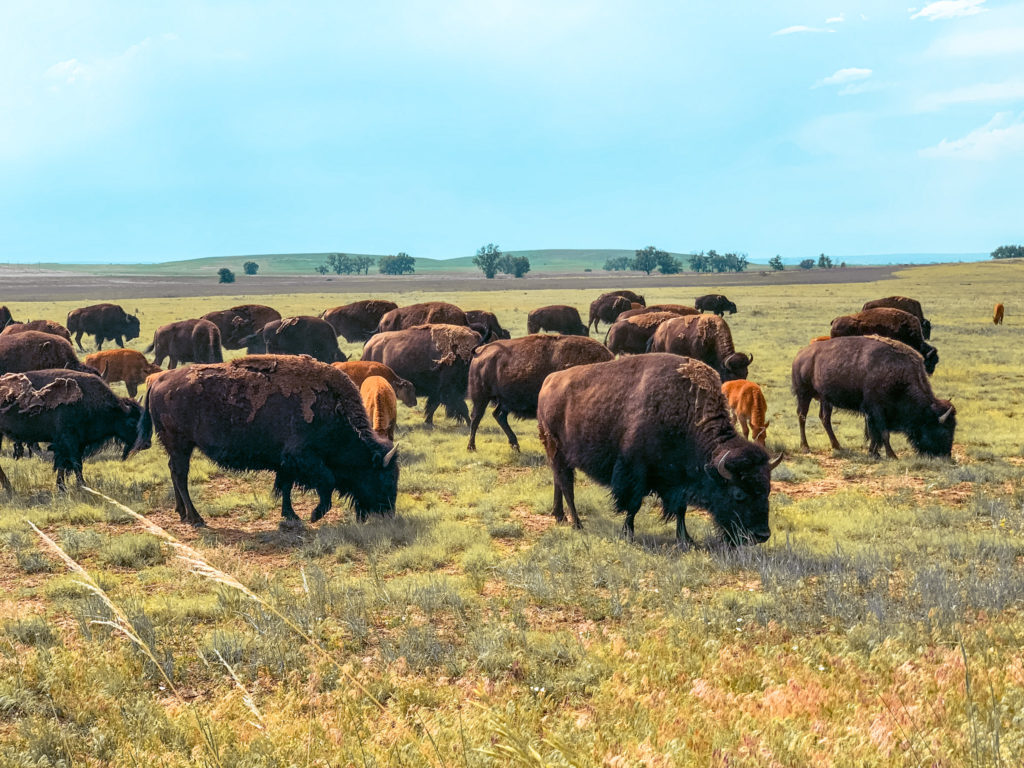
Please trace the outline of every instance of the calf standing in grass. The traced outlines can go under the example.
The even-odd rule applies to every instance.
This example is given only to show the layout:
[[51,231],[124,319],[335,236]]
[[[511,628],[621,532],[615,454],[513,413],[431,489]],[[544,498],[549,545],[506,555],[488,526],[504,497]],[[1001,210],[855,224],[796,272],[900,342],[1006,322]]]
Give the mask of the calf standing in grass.
[[94,368],[107,383],[111,384],[119,381],[125,383],[128,393],[132,398],[136,397],[139,385],[145,382],[148,376],[163,371],[160,366],[149,362],[143,354],[137,351],[129,349],[116,349],[112,350],[103,350],[86,356],[84,361],[86,365]]
[[360,394],[372,427],[377,435],[393,441],[395,425],[397,420],[397,401],[395,392],[386,379],[380,376],[369,376],[363,382],[360,388]]
[[[734,380],[723,383],[722,390],[725,395],[734,423],[738,423],[745,438],[750,439],[762,446],[766,447],[766,430],[770,423],[766,419],[766,402],[762,390],[756,383],[745,380]],[[752,431],[754,437],[750,437]]]
[[1004,314],[1004,307],[1003,303],[997,303],[995,306],[993,316],[993,323],[997,325],[1003,324]]

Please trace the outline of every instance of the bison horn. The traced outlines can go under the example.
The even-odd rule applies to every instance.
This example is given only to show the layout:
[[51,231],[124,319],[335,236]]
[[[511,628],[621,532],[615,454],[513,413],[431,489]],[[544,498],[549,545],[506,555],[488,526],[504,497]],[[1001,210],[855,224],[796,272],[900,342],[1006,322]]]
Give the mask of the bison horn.
[[770,460],[769,465],[770,472],[780,465],[783,460],[785,455],[783,450],[776,458]]
[[941,416],[940,416],[938,420],[940,424],[944,424],[947,420],[954,412],[955,408],[952,406]]
[[385,455],[382,462],[382,467],[387,467],[397,454],[398,446],[394,445]]
[[728,481],[732,481],[735,479],[731,472],[724,465],[726,459],[731,451],[726,451],[722,456],[715,466],[716,470],[722,478]]
[[752,364],[754,357],[752,353],[746,355],[747,360],[747,364],[748,366]]

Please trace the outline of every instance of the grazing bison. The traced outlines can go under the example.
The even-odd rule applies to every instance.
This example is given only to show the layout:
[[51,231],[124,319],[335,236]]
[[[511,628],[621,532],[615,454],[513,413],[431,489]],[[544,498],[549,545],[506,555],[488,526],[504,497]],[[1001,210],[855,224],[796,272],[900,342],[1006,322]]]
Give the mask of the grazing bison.
[[348,375],[358,389],[368,377],[373,376],[384,378],[391,386],[399,399],[407,406],[416,407],[416,394],[414,384],[400,377],[392,369],[381,363],[361,360],[359,361],[336,362],[331,365]]
[[695,315],[675,318],[661,323],[651,338],[648,351],[655,352],[669,352],[698,359],[713,367],[724,381],[746,378],[754,356],[735,352],[729,327],[723,319],[714,315]]
[[588,331],[592,326],[596,333],[601,320],[609,325],[615,322],[621,314],[632,309],[632,304],[628,298],[609,294],[604,294],[591,303],[588,326]]
[[137,338],[140,332],[140,324],[137,317],[129,314],[119,305],[104,303],[72,310],[67,317],[66,326],[69,332],[74,335],[78,348],[83,349],[81,341],[83,335],[88,334],[95,336],[97,350],[102,349],[103,341],[114,340],[120,348],[124,348],[124,339],[131,340]]
[[466,310],[467,324],[479,332],[482,328],[488,332],[482,334],[485,340],[500,339],[510,339],[511,335],[509,331],[503,328],[494,313],[482,310]]
[[647,307],[634,308],[619,315],[618,319],[622,320],[641,315],[656,312],[670,312],[674,314],[682,316],[699,314],[697,309],[689,306],[674,304],[660,304]]
[[398,375],[413,383],[418,394],[426,396],[425,423],[432,424],[434,413],[439,405],[444,404],[448,416],[460,421],[469,421],[469,413],[465,402],[470,362],[474,351],[481,342],[481,335],[467,327],[443,324],[428,324],[409,329],[380,333],[371,338],[364,347],[363,360],[384,363]]
[[535,418],[539,393],[546,376],[553,372],[580,365],[611,360],[613,356],[600,342],[587,338],[538,334],[515,339],[493,342],[480,348],[470,364],[468,394],[473,406],[470,423],[470,434],[467,450],[475,450],[475,439],[477,430],[489,403],[495,403],[493,416],[507,437],[510,445],[516,451],[520,450],[518,439],[508,423],[509,414],[524,418]]
[[931,322],[924,317],[922,307],[919,301],[911,298],[900,296],[892,296],[867,302],[862,306],[862,311],[879,308],[889,308],[898,309],[912,314],[920,321],[924,339],[930,339],[931,331]]
[[155,333],[153,342],[146,348],[145,353],[153,352],[155,366],[162,366],[164,359],[169,357],[169,369],[175,369],[179,363],[218,363],[223,361],[220,331],[213,322],[199,318],[173,322],[160,327]]
[[0,305],[0,329],[4,328],[8,325],[15,322],[10,311],[6,305]]
[[997,325],[1003,324],[1004,314],[1004,307],[1003,303],[997,303],[994,308],[993,317],[993,323]]
[[27,331],[36,331],[53,335],[58,336],[70,342],[71,338],[70,332],[63,326],[57,322],[46,320],[37,320],[21,323],[17,322],[9,324],[0,331],[0,335],[10,335],[20,333]]
[[79,362],[71,343],[60,337],[38,331],[27,331],[9,335],[0,335],[0,374],[59,368],[86,372],[96,374],[95,370]]
[[397,308],[397,304],[391,301],[371,299],[360,301],[326,310],[319,316],[333,327],[337,335],[343,336],[348,342],[364,342],[372,336],[384,314]]
[[890,308],[875,308],[851,315],[837,317],[832,321],[831,337],[878,335],[900,341],[921,353],[928,374],[934,373],[939,357],[936,348],[925,342],[920,322],[915,316],[902,310]]
[[638,304],[645,307],[645,300],[643,296],[632,291],[623,289],[624,290],[616,290],[604,293],[600,298],[606,296],[618,296],[626,298],[632,303]]
[[609,329],[606,335],[605,344],[613,355],[630,354],[643,354],[647,349],[648,343],[659,326],[666,321],[680,317],[677,313],[667,312],[653,312],[622,319],[622,315]]
[[841,448],[830,425],[833,407],[865,414],[871,454],[878,456],[880,446],[884,445],[888,458],[897,457],[890,446],[889,435],[892,431],[904,433],[918,454],[950,457],[956,424],[955,409],[949,401],[937,399],[934,395],[920,354],[900,342],[878,336],[854,336],[834,338],[813,344],[799,351],[792,365],[792,388],[796,396],[802,449],[809,450],[804,428],[810,401],[817,398],[821,405],[819,415],[833,449]]
[[469,322],[464,311],[456,305],[439,301],[414,304],[396,308],[384,314],[381,319],[375,332],[386,332],[403,330],[426,324],[442,324],[462,326],[468,326]]
[[395,392],[385,378],[377,376],[370,376],[365,379],[360,387],[360,395],[371,425],[377,435],[393,441],[395,425],[397,420],[397,402]]
[[84,360],[85,364],[96,370],[103,379],[109,384],[120,381],[125,384],[130,397],[135,398],[137,394],[139,385],[145,382],[149,376],[162,371],[160,366],[149,362],[141,352],[128,349],[118,350],[103,350],[87,356]]
[[531,310],[528,315],[527,329],[529,334],[534,334],[544,331],[551,331],[566,335],[589,336],[589,328],[583,325],[578,311],[573,307],[565,305],[551,305]]
[[[22,443],[48,442],[53,453],[58,490],[66,490],[65,479],[68,472],[73,472],[79,484],[83,484],[82,461],[112,441],[123,446],[122,461],[126,458],[135,440],[142,409],[133,399],[117,397],[100,377],[92,373],[62,369],[50,369],[0,375],[0,440],[5,436]],[[12,491],[11,483],[0,468],[0,484],[8,492]]]
[[688,504],[705,507],[730,543],[762,542],[770,538],[769,517],[770,472],[783,457],[770,461],[764,449],[739,437],[731,423],[717,373],[699,361],[666,354],[651,354],[576,367],[549,375],[541,389],[537,410],[540,435],[554,474],[554,517],[562,522],[564,497],[572,524],[581,527],[574,501],[574,469],[580,469],[597,482],[610,487],[616,510],[625,514],[624,534],[633,537],[635,515],[647,494],[656,493],[662,501],[664,520],[675,519],[678,544],[692,544],[684,524]]
[[261,330],[244,340],[248,354],[276,354],[307,355],[324,363],[343,362],[349,358],[340,350],[334,329],[327,321],[311,316],[297,316],[268,322]]
[[[766,419],[767,406],[762,390],[756,383],[744,380],[734,380],[723,383],[722,390],[726,398],[728,407],[735,423],[738,423],[742,431],[744,438],[751,439],[763,447],[766,445],[766,431],[770,423]],[[752,431],[754,437],[750,437]]]
[[697,298],[694,305],[699,312],[710,312],[721,317],[727,312],[733,315],[737,310],[736,305],[725,296],[720,294],[708,294]]
[[187,489],[191,455],[196,448],[223,468],[244,471],[266,470],[276,472],[274,488],[282,496],[282,519],[297,523],[291,500],[293,485],[317,491],[319,501],[310,518],[314,523],[328,513],[334,490],[351,499],[358,519],[363,522],[370,513],[393,513],[395,506],[398,476],[395,447],[375,436],[357,390],[348,377],[331,367],[302,356],[249,356],[221,364],[193,366],[163,373],[151,382],[135,448],[149,447],[153,429],[168,453],[176,507],[181,520],[197,527],[205,524],[194,505]]
[[208,320],[217,326],[221,335],[221,343],[225,349],[241,349],[246,346],[243,340],[261,330],[267,323],[281,319],[281,314],[276,310],[268,306],[255,304],[248,304],[233,307],[227,310],[213,312],[203,315],[201,319]]

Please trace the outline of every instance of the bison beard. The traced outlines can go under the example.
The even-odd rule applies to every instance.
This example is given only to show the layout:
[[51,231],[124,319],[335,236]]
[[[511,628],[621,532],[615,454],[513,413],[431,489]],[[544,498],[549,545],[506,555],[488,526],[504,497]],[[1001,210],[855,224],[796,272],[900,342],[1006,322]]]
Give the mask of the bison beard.
[[579,469],[601,484],[610,487],[617,511],[625,513],[624,534],[633,537],[635,516],[647,494],[655,493],[662,499],[664,519],[675,520],[678,544],[692,544],[684,523],[688,504],[706,507],[730,543],[763,542],[769,538],[768,503],[771,470],[782,460],[781,455],[771,462],[762,447],[744,440],[735,432],[727,412],[719,378],[713,370],[699,361],[667,354],[652,354],[581,366],[549,375],[544,384],[538,402],[539,429],[554,475],[554,517],[564,521],[563,496],[573,526],[581,527],[574,501],[574,470]]

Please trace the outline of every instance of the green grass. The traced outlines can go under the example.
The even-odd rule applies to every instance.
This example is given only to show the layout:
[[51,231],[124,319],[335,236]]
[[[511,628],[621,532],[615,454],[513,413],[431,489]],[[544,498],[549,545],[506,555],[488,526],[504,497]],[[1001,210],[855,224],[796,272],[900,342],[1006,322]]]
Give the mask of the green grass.
[[[18,492],[0,508],[0,573],[5,589],[0,657],[0,766],[93,764],[182,766],[375,765],[1011,766],[1024,763],[1024,664],[1024,491],[1020,490],[1024,393],[1024,326],[1012,302],[1024,285],[1016,264],[916,268],[882,284],[744,287],[726,291],[741,309],[729,319],[738,349],[756,354],[750,373],[769,399],[769,448],[788,450],[771,498],[772,540],[758,548],[722,549],[706,515],[689,514],[690,532],[707,546],[682,554],[650,501],[637,518],[637,541],[625,543],[605,490],[582,478],[576,495],[585,531],[555,526],[550,519],[551,481],[533,421],[514,423],[524,452],[514,455],[490,415],[483,421],[476,454],[465,453],[467,430],[441,418],[433,431],[422,427],[422,413],[400,405],[398,436],[402,466],[397,518],[358,524],[344,507],[298,534],[277,529],[279,510],[268,475],[227,475],[200,457],[193,462],[193,495],[211,530],[195,533],[176,520],[164,453],[157,446],[122,463],[109,451],[86,462],[86,480],[190,544],[211,564],[237,578],[264,603],[197,574],[130,516],[75,490],[57,497],[52,470],[44,461],[0,459]],[[841,452],[833,455],[813,411],[808,427],[813,453],[801,455],[788,367],[797,349],[867,299],[896,293],[919,297],[931,318],[941,359],[932,385],[959,408],[954,463],[915,457],[902,438],[893,440],[900,461],[868,458],[859,417],[837,414]],[[593,297],[572,291],[396,294],[403,303],[436,297],[495,311],[514,335],[523,334],[528,308],[555,302],[585,307]],[[103,624],[111,610],[40,546],[24,519],[34,521],[83,566],[124,613],[151,656]],[[227,305],[232,299],[137,300],[146,344],[155,325]],[[284,313],[314,313],[357,295],[268,297]],[[74,303],[13,303],[15,315],[62,317]],[[647,301],[688,302],[692,294],[652,288]],[[992,327],[989,311],[998,299],[1007,302],[1007,326]],[[303,495],[296,506],[307,518],[315,499]],[[182,694],[170,695],[163,673]]]

